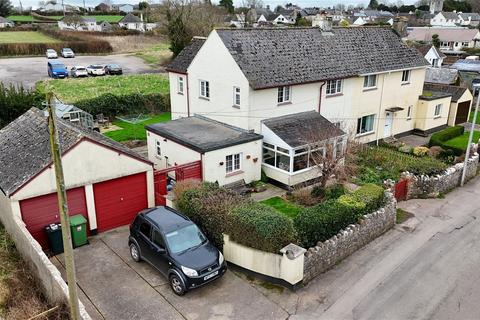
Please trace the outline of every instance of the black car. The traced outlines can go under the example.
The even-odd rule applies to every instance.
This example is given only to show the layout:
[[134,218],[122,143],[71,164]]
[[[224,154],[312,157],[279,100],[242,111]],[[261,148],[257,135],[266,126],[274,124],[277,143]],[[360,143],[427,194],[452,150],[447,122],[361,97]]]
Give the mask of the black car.
[[110,75],[121,75],[123,74],[123,70],[122,69],[119,65],[115,64],[108,64],[104,67],[105,73],[105,74]]
[[133,260],[138,262],[144,260],[157,269],[168,278],[171,287],[175,294],[182,295],[189,290],[196,288],[221,277],[228,270],[222,254],[216,247],[212,245],[197,226],[185,216],[169,207],[157,207],[141,211],[130,226],[129,248]]

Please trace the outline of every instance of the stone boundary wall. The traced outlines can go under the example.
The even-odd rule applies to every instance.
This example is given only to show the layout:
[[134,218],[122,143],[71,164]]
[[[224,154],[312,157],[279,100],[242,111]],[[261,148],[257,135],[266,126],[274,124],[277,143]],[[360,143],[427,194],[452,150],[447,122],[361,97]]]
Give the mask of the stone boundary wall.
[[[433,176],[421,175],[415,175],[408,172],[402,173],[401,178],[408,180],[406,199],[423,198],[435,198],[441,193],[445,193],[459,186],[460,185],[464,163],[458,163],[450,167],[442,174]],[[468,181],[476,175],[479,163],[479,156],[476,152],[468,161],[467,166],[466,176],[465,180]]]
[[[68,303],[68,287],[66,283],[63,279],[60,272],[51,262],[42,249],[39,243],[34,239],[26,228],[24,222],[12,214],[10,208],[10,204],[7,198],[2,195],[0,190],[0,220],[15,243],[16,248],[19,252],[39,281],[43,288],[43,292],[48,300],[53,304]],[[79,300],[80,312],[80,318],[84,320],[91,320],[91,318],[85,309],[83,304]]]
[[304,263],[304,273],[303,284],[307,283],[318,275],[326,271],[342,260],[387,231],[394,226],[396,218],[397,201],[390,191],[385,191],[385,195],[386,201],[383,207],[372,213],[364,216],[357,224],[348,226],[345,230],[341,230],[338,234],[323,242],[318,242],[316,246],[309,248],[305,254]]

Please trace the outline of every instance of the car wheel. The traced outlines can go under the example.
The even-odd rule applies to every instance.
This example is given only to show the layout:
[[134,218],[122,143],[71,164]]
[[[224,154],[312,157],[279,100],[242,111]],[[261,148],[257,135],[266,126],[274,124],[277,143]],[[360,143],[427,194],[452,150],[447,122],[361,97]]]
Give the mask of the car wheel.
[[130,252],[132,259],[136,262],[140,262],[141,260],[140,253],[139,249],[135,243],[131,243],[130,246]]
[[181,296],[185,294],[186,293],[186,289],[184,284],[182,280],[180,279],[178,275],[174,274],[175,275],[171,275],[169,280],[171,288],[175,294]]

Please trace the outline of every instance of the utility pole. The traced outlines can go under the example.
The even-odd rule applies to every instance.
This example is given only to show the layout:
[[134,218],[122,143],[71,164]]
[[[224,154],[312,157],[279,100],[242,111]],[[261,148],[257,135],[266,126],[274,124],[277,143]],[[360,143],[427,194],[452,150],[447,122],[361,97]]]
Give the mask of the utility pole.
[[[477,97],[476,104],[470,132],[467,147],[462,174],[461,182],[461,186],[463,186],[465,181],[467,166],[469,158],[472,141],[477,117],[477,113],[479,105],[480,97],[480,91]],[[475,97],[476,90],[480,88],[480,86],[473,85],[473,93],[474,97]]]
[[56,126],[56,118],[55,107],[53,103],[53,95],[50,91],[47,95],[48,121],[50,140],[51,153],[55,171],[58,201],[64,250],[64,254],[69,294],[70,316],[72,320],[79,320],[80,316],[76,282],[75,268],[70,226],[70,220],[68,210],[65,184],[64,179],[62,163],[60,151],[58,134]]

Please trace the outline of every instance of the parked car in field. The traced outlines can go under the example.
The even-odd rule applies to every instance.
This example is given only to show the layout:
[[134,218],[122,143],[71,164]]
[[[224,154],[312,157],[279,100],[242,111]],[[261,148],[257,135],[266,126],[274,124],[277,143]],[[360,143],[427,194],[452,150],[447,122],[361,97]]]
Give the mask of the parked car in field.
[[72,49],[68,48],[62,48],[61,52],[61,56],[65,58],[74,58],[75,56],[75,55]]
[[99,75],[105,75],[105,71],[103,67],[104,66],[98,65],[90,65],[86,67],[88,75],[96,76]]
[[110,75],[121,75],[123,74],[123,70],[122,69],[119,65],[115,64],[108,64],[104,67],[105,73],[105,74]]
[[75,66],[71,68],[71,76],[74,77],[87,77],[88,75],[86,67],[82,66]]
[[132,259],[137,262],[143,260],[147,262],[168,278],[171,287],[175,294],[184,295],[188,290],[196,288],[221,277],[228,269],[222,253],[214,246],[209,241],[197,226],[185,216],[171,208],[161,206],[141,211],[130,226],[130,234],[128,243]]
[[53,49],[47,49],[46,54],[47,59],[57,59],[58,57],[58,56],[57,52]]
[[66,66],[61,62],[57,60],[51,60],[53,61],[49,61],[47,65],[49,77],[54,78],[64,78],[68,77],[68,71]]

